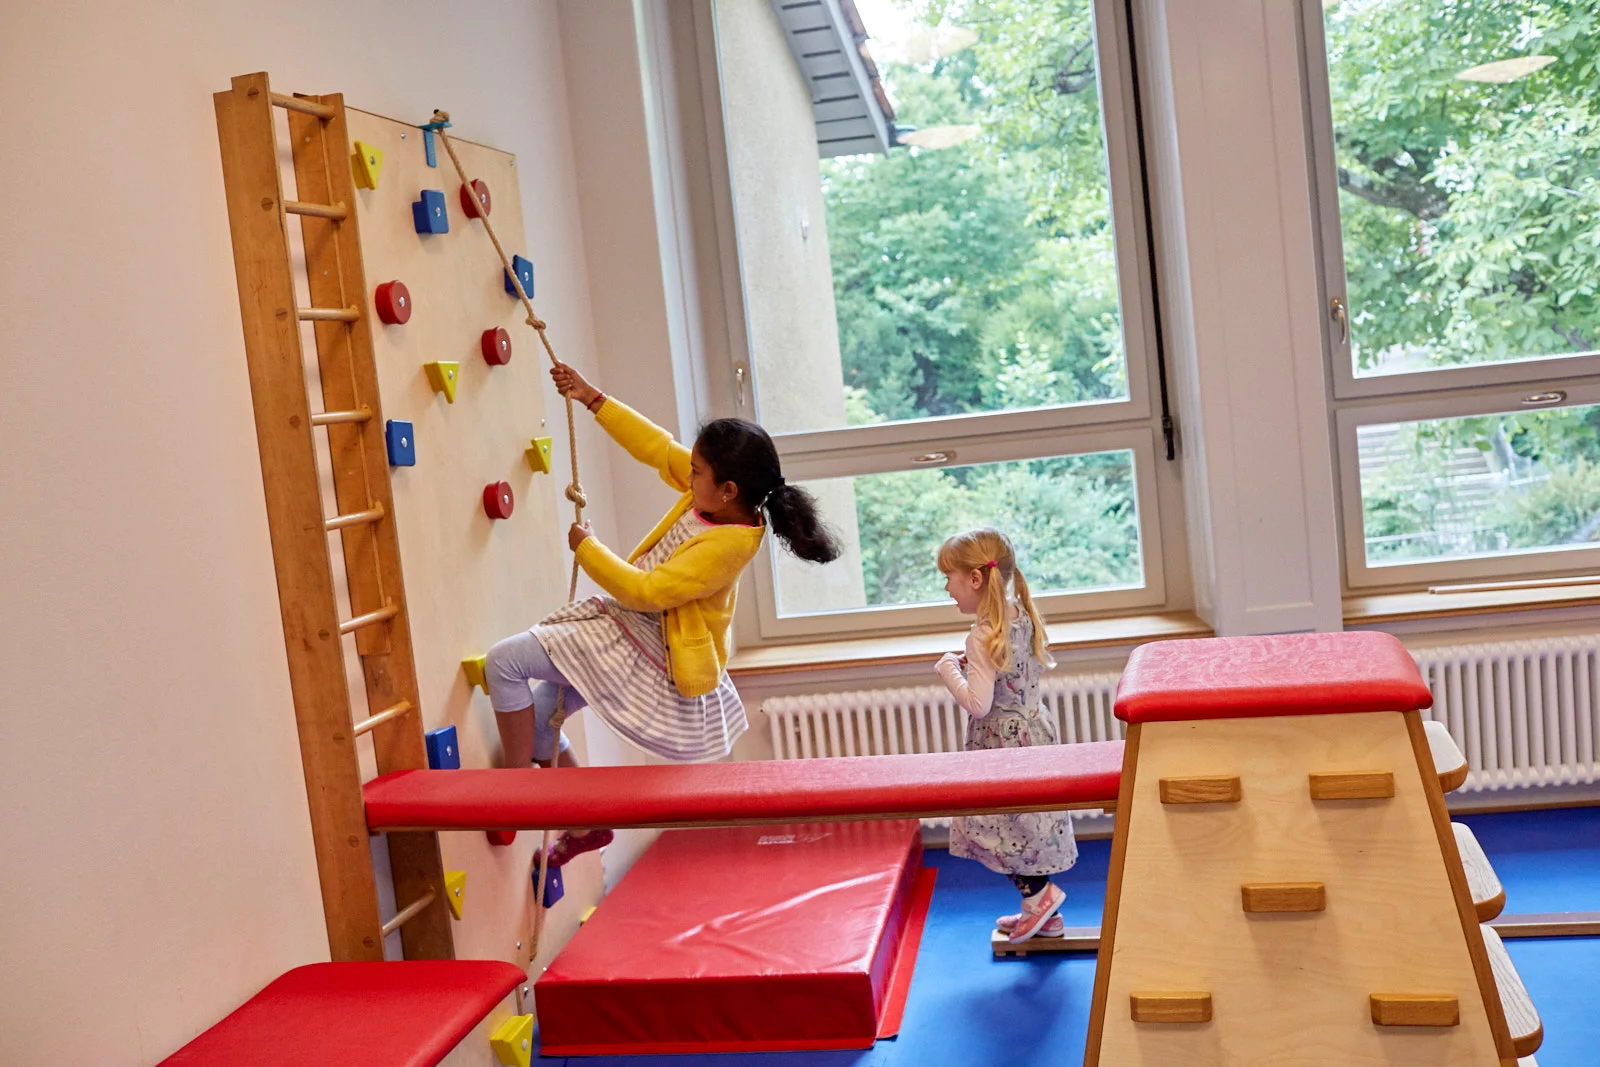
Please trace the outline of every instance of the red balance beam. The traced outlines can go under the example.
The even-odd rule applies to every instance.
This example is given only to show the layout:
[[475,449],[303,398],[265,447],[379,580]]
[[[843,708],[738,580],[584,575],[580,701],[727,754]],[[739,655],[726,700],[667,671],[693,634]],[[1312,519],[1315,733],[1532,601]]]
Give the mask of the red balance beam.
[[511,830],[591,827],[654,828],[938,816],[1101,807],[1115,800],[1120,782],[1124,743],[1115,741],[974,752],[651,766],[498,770],[407,770],[379,776],[364,787],[368,825],[372,830]]

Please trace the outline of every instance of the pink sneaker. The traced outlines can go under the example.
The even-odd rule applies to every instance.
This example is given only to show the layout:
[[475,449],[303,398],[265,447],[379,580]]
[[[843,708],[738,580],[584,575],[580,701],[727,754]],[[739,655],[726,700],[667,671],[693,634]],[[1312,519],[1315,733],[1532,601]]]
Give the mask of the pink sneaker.
[[578,855],[604,847],[612,842],[614,835],[611,829],[590,829],[581,834],[562,832],[550,847],[547,859],[547,866],[554,868],[561,867]]
[[[1059,914],[1055,914],[1039,930],[1035,937],[1058,938],[1064,936],[1065,929],[1064,922]],[[1016,925],[1023,917],[1019,914],[1012,914],[999,917],[996,921],[996,930],[1009,935]]]
[[1025,942],[1037,934],[1057,912],[1065,900],[1065,893],[1053,883],[1049,884],[1035,896],[1023,900],[1020,918],[1008,935],[1008,940],[1013,944]]

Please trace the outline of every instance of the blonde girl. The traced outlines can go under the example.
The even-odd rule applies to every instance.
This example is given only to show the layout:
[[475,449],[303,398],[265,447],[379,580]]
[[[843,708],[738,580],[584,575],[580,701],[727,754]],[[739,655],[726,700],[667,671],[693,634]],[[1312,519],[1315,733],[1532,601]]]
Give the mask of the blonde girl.
[[[936,664],[937,674],[970,717],[965,750],[1025,747],[1058,743],[1054,728],[1039,706],[1039,687],[1045,671],[1055,665],[1049,654],[1045,629],[1007,537],[996,529],[982,528],[950,537],[940,548],[937,565],[946,578],[946,589],[962,613],[977,616],[967,638],[965,656],[947,652]],[[951,822],[950,852],[1009,876],[1022,895],[1021,913],[1000,916],[996,925],[1015,944],[1037,935],[1060,936],[1064,925],[1057,914],[1066,896],[1048,877],[1073,867],[1078,855],[1071,823],[1066,811],[958,817]]]

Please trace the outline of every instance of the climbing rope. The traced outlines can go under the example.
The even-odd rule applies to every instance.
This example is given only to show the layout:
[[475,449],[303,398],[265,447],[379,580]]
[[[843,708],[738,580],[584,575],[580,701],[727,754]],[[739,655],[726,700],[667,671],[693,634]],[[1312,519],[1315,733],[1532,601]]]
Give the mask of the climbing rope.
[[[494,230],[480,199],[476,213],[484,228],[526,313],[526,322],[536,333],[553,367],[559,363],[547,332],[547,324],[537,316],[527,294]],[[580,480],[577,443],[572,399],[568,394],[564,397],[571,472],[571,478],[564,495],[575,507],[574,523],[581,523],[587,502]],[[544,921],[544,902],[548,877],[547,859],[551,841],[551,830],[545,829],[536,861],[538,872],[534,901],[534,920],[528,953],[529,962],[536,958]],[[443,145],[461,182],[471,196],[477,198],[477,192],[465,172],[444,127],[450,120],[449,112],[436,109],[428,126]],[[558,704],[551,721],[558,734],[566,718],[565,687],[558,687]],[[574,600],[579,569],[575,555],[569,580],[568,603]]]

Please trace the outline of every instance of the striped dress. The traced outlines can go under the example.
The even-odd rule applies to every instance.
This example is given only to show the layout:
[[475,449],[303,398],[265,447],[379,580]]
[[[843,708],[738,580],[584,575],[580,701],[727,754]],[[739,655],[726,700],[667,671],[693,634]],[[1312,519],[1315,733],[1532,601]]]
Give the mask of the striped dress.
[[[668,676],[663,613],[627,610],[609,596],[597,596],[568,605],[547,617],[533,630],[549,657],[588,704],[617,734],[645,751],[677,762],[705,762],[725,757],[748,727],[746,712],[731,679],[724,672],[716,689],[701,697],[684,697]],[[691,508],[634,566],[647,572],[667,560],[680,545],[712,526]]]

